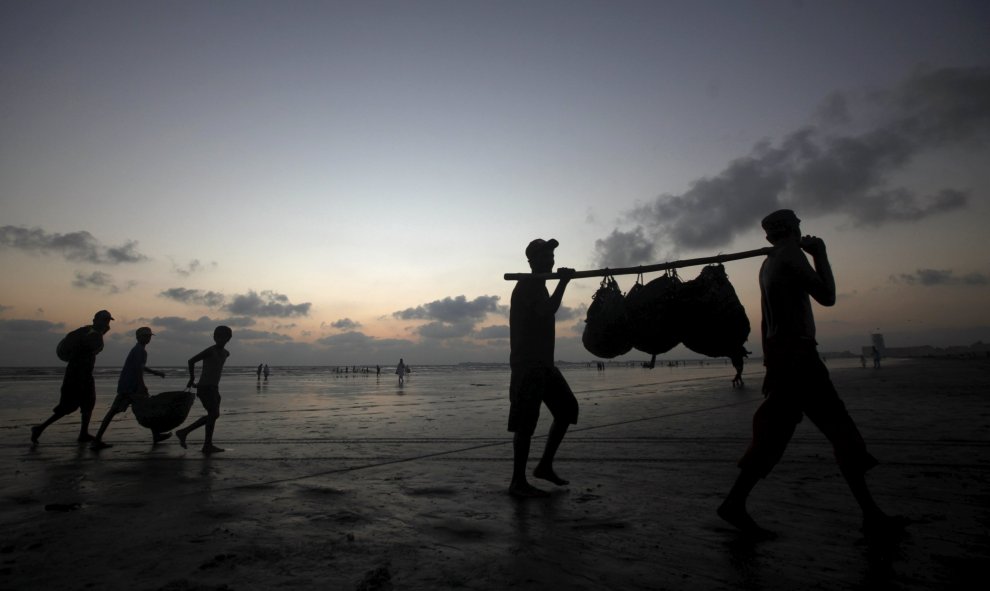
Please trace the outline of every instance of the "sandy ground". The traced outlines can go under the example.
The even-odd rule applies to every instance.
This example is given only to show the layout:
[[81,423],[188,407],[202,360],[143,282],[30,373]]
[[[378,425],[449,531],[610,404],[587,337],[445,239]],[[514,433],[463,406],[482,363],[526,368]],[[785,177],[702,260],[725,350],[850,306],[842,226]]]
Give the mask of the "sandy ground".
[[744,392],[730,390],[726,380],[671,384],[662,397],[649,388],[582,394],[582,420],[564,441],[556,467],[572,484],[554,488],[551,498],[516,502],[505,493],[512,450],[504,430],[505,394],[494,391],[471,402],[420,403],[407,396],[400,405],[351,405],[334,412],[227,412],[218,424],[217,441],[229,451],[207,458],[196,452],[196,433],[185,451],[173,440],[153,449],[131,418],[114,423],[110,435],[116,446],[98,454],[70,442],[75,419],[66,419],[50,429],[36,449],[28,444],[28,423],[0,431],[0,524],[0,589],[367,589],[951,589],[971,580],[990,553],[990,361],[930,360],[895,364],[880,369],[833,370],[834,381],[880,464],[868,479],[882,507],[913,519],[908,537],[895,544],[869,544],[862,537],[858,511],[834,463],[828,443],[806,420],[780,465],[755,491],[749,508],[761,524],[780,533],[774,541],[748,542],[713,513],[735,476],[735,462],[748,443],[750,419],[761,398],[756,375]]

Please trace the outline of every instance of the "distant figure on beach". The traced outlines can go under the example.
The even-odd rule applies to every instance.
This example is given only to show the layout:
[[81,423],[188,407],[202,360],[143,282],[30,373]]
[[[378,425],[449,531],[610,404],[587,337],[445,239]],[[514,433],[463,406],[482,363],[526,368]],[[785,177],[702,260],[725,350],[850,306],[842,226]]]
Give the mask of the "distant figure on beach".
[[399,386],[403,386],[405,377],[407,370],[403,358],[400,358],[397,366],[395,372],[398,376],[398,380]]
[[260,381],[262,376],[263,370],[263,364],[259,364],[257,367],[256,372],[257,376],[257,380]]
[[862,368],[866,368],[866,360],[865,355],[860,355],[860,361]]
[[104,348],[103,337],[110,329],[110,321],[115,320],[107,310],[100,310],[95,314],[91,325],[81,327],[67,334],[57,347],[58,356],[67,362],[61,387],[59,404],[53,409],[53,415],[41,424],[31,427],[31,442],[36,445],[45,428],[79,408],[81,416],[81,425],[77,441],[81,443],[91,442],[94,438],[88,431],[95,403],[95,385],[93,374],[96,357]]
[[[519,280],[511,294],[510,311],[510,405],[507,430],[514,433],[512,478],[509,487],[509,493],[517,498],[544,497],[549,493],[531,485],[526,478],[526,467],[531,445],[531,440],[538,422],[541,404],[546,404],[553,418],[542,457],[533,472],[533,476],[562,486],[569,482],[558,476],[553,469],[553,462],[556,452],[570,425],[577,422],[579,408],[577,400],[560,371],[554,364],[555,316],[574,269],[560,268],[556,271],[561,275],[554,292],[550,296],[544,279],[526,278]],[[559,245],[556,240],[534,239],[526,248],[525,253],[533,273],[551,273],[555,264],[554,249]]]
[[730,357],[731,362],[736,372],[732,382],[733,388],[743,389],[745,385],[742,378],[742,374],[744,367],[744,360],[751,352],[740,346],[740,350],[738,351]]
[[[823,240],[813,236],[801,237],[799,220],[792,210],[779,210],[761,220],[767,240],[777,248],[768,255],[759,272],[762,314],[762,338],[766,371],[763,389],[765,400],[754,415],[752,442],[739,463],[741,470],[732,488],[717,511],[722,518],[745,533],[760,538],[774,536],[754,521],[746,510],[747,498],[759,480],[767,476],[780,459],[803,415],[807,416],[831,442],[841,471],[863,513],[863,530],[869,537],[896,533],[903,528],[905,520],[888,516],[877,506],[866,484],[865,473],[879,462],[867,450],[863,439],[835,389],[817,351],[814,320],[809,296],[824,306],[835,305],[835,283]],[[813,258],[814,268],[807,260],[805,252]]]
[[266,380],[267,382],[270,374],[270,371],[269,367],[266,363],[264,366],[263,373],[265,382]]
[[[180,444],[183,448],[187,447],[186,438],[190,432],[205,425],[205,436],[202,452],[206,454],[222,452],[225,450],[212,444],[215,425],[220,413],[221,398],[218,387],[224,364],[230,354],[224,347],[232,339],[232,330],[226,326],[218,326],[213,333],[214,344],[188,360],[188,365],[190,377],[186,387],[197,389],[197,395],[208,414],[201,417],[190,425],[175,432]],[[197,385],[195,374],[195,364],[203,361],[203,369]]]
[[[150,327],[140,327],[135,333],[137,342],[128,354],[119,376],[117,388],[117,394],[109,409],[104,417],[95,439],[91,445],[91,449],[96,450],[112,447],[112,445],[103,441],[103,437],[110,424],[112,419],[116,414],[126,411],[136,398],[149,398],[149,393],[144,381],[143,374],[148,373],[164,378],[164,372],[147,367],[147,355],[146,346],[150,343],[153,333]],[[171,433],[160,433],[152,431],[154,445],[171,437]]]
[[873,367],[878,370],[881,366],[881,355],[879,349],[875,346],[872,347]]

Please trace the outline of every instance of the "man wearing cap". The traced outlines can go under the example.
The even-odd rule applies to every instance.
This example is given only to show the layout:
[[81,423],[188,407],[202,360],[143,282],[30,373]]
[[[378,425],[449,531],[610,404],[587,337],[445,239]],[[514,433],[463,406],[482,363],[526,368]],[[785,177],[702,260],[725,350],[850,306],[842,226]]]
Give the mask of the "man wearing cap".
[[31,442],[36,445],[42,433],[47,427],[61,418],[79,409],[81,414],[81,428],[77,440],[81,443],[92,441],[93,437],[88,431],[95,402],[95,385],[93,374],[96,356],[103,350],[103,335],[110,330],[110,321],[115,320],[107,310],[100,310],[94,316],[92,325],[81,327],[69,333],[60,345],[66,344],[68,361],[64,374],[59,403],[53,410],[52,416],[42,424],[31,427]]
[[[164,378],[165,372],[152,369],[146,366],[147,358],[146,346],[150,343],[153,332],[149,327],[142,327],[137,329],[135,333],[137,342],[128,354],[118,380],[117,394],[102,422],[91,448],[96,451],[113,446],[103,441],[102,438],[112,419],[116,414],[126,411],[136,398],[145,398],[149,396],[148,390],[144,382],[143,374],[148,373]],[[171,433],[161,433],[153,432],[153,443],[157,443],[170,437]]]
[[[735,483],[717,512],[721,517],[744,532],[759,537],[769,537],[773,534],[757,525],[745,509],[748,496],[760,479],[765,478],[780,459],[798,423],[805,414],[831,442],[841,471],[863,512],[863,531],[868,535],[890,534],[903,527],[904,519],[886,515],[876,504],[866,484],[865,473],[879,462],[867,451],[865,442],[834,388],[826,368],[817,351],[811,298],[825,306],[835,305],[835,284],[823,239],[812,236],[801,236],[798,217],[790,210],[778,210],[762,220],[768,241],[776,247],[763,263],[759,274],[762,314],[762,340],[766,370],[763,390],[766,398],[754,415],[752,442],[739,463],[741,470]],[[808,263],[805,252],[813,258],[814,266]]]
[[[550,429],[542,458],[532,475],[561,486],[569,483],[557,475],[553,468],[554,456],[570,424],[576,423],[578,415],[578,403],[562,374],[554,365],[555,317],[573,269],[561,268],[557,270],[561,277],[552,295],[547,290],[545,280],[529,277],[519,281],[512,292],[510,310],[510,360],[511,376],[508,430],[514,432],[513,447],[513,471],[509,491],[514,496],[522,498],[548,496],[547,492],[532,486],[526,478],[526,467],[533,435],[539,418],[541,403],[546,404],[554,419]],[[528,244],[525,253],[533,273],[551,273],[554,265],[554,249],[559,245],[556,240],[536,239]]]

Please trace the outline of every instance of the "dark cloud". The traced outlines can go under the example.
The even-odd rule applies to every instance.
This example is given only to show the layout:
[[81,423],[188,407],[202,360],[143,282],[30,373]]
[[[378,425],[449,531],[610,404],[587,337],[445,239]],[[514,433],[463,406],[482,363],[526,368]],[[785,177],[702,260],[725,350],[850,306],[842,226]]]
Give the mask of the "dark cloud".
[[158,296],[193,305],[202,305],[213,308],[219,308],[240,316],[287,318],[291,317],[307,316],[311,307],[311,303],[292,304],[286,296],[270,290],[259,292],[250,291],[246,294],[240,294],[228,297],[219,292],[177,287],[161,291]]
[[595,247],[598,263],[603,267],[619,268],[639,265],[646,261],[655,261],[655,248],[651,240],[647,238],[642,227],[637,227],[630,231],[626,232],[615,229],[607,238],[595,240]]
[[45,320],[23,319],[0,319],[0,335],[6,335],[11,336],[28,333],[35,334],[39,333],[48,334],[54,332],[59,333],[65,330],[65,325],[62,323],[53,323]]
[[234,314],[257,317],[283,317],[307,316],[311,307],[311,303],[291,304],[287,296],[268,290],[258,293],[250,290],[247,294],[232,296],[224,309]]
[[467,321],[474,322],[482,320],[489,313],[504,313],[504,309],[498,305],[499,296],[480,296],[469,302],[465,296],[461,295],[454,298],[449,297],[422,305],[393,313],[394,318],[406,320],[432,320],[454,324]]
[[463,338],[472,334],[474,330],[475,322],[462,320],[457,322],[452,322],[434,321],[417,327],[413,329],[415,333],[422,337],[432,339],[450,339]]
[[393,313],[393,317],[404,320],[428,320],[429,322],[411,329],[420,336],[431,339],[451,339],[467,337],[473,333],[475,326],[490,314],[506,314],[506,307],[498,305],[500,298],[496,296],[480,296],[469,302],[465,296],[461,295],[453,298],[449,297],[422,305]]
[[131,288],[137,283],[130,281],[122,288],[115,284],[111,275],[101,271],[95,271],[88,274],[80,272],[76,272],[72,285],[77,288],[105,290],[108,294],[116,294]]
[[[717,248],[729,244],[737,235],[755,228],[764,215],[781,207],[795,209],[801,217],[842,214],[855,225],[877,226],[893,222],[914,221],[967,206],[970,195],[960,190],[948,187],[927,196],[889,185],[893,175],[907,167],[917,155],[930,150],[952,146],[984,147],[990,133],[990,68],[977,68],[918,71],[892,91],[873,93],[857,103],[866,116],[856,119],[852,99],[839,93],[828,98],[819,115],[820,125],[797,130],[778,143],[762,142],[714,176],[696,180],[683,195],[665,194],[628,212],[633,229],[615,230],[610,236],[595,243],[600,266],[632,266],[656,261],[658,244],[672,250]],[[839,130],[856,125],[856,132]]]
[[256,321],[249,317],[233,317],[222,319],[212,319],[206,315],[194,320],[173,316],[152,318],[146,322],[155,327],[185,333],[212,333],[217,326],[224,325],[234,328],[244,328],[256,325]]
[[953,270],[919,269],[913,274],[903,274],[891,276],[893,282],[912,285],[931,286],[955,285],[980,287],[990,285],[990,276],[979,273],[971,273],[964,275],[956,275]]
[[252,329],[239,329],[236,333],[236,338],[240,341],[262,341],[271,343],[278,342],[289,342],[294,340],[290,336],[270,331],[260,331]]
[[403,339],[381,339],[369,336],[357,331],[351,331],[327,336],[317,340],[316,344],[326,347],[331,355],[352,356],[358,351],[369,359],[373,359],[380,355],[402,355],[404,351],[409,351],[414,349],[418,346],[411,341]]
[[336,329],[344,331],[352,331],[362,326],[360,323],[352,320],[349,318],[344,318],[338,320],[331,323],[330,326]]
[[159,293],[159,296],[187,304],[203,305],[213,308],[218,308],[224,305],[226,299],[224,295],[218,292],[178,287],[168,289]]
[[556,312],[555,317],[556,322],[564,322],[579,318],[583,319],[585,317],[587,305],[582,304],[576,308],[572,308],[567,306],[561,305]]
[[493,326],[482,327],[476,334],[477,338],[482,339],[505,339],[509,338],[509,325],[491,325]]
[[57,365],[61,363],[56,356],[55,350],[58,342],[68,330],[65,324],[36,319],[0,319],[0,357],[5,365],[16,366]]
[[57,254],[69,261],[111,265],[122,263],[134,263],[149,260],[146,256],[137,251],[137,241],[128,241],[119,246],[104,246],[91,234],[85,230],[66,234],[48,233],[39,228],[28,228],[8,225],[0,227],[0,247],[7,247],[35,254]]

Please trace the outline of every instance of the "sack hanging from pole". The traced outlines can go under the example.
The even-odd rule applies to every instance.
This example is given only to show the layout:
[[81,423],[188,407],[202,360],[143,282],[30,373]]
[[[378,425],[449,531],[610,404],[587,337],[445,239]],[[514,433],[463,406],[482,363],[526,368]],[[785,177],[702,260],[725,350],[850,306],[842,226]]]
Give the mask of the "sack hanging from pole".
[[581,338],[586,350],[598,357],[611,358],[627,353],[632,347],[629,337],[629,323],[625,306],[625,300],[615,279],[610,276],[603,279],[599,288],[594,295],[592,304],[588,308],[585,327]]
[[629,320],[631,345],[638,350],[655,356],[667,352],[681,342],[683,327],[683,315],[681,311],[680,294],[682,283],[675,272],[668,272],[644,285],[638,281],[625,297],[626,309]]
[[719,264],[705,267],[696,279],[684,283],[682,287],[682,306],[687,325],[682,337],[683,344],[694,352],[713,357],[731,357],[745,355],[744,344],[747,340],[750,332],[750,324],[744,308],[739,300],[733,287],[729,281],[724,266]]

